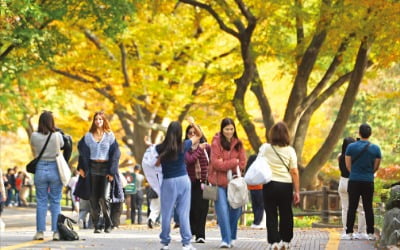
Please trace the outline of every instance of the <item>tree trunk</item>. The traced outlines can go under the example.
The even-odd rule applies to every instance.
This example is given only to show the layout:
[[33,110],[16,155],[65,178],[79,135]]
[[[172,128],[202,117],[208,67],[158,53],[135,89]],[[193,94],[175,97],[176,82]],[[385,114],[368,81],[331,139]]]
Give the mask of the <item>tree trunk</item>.
[[[254,66],[255,70],[254,77],[252,81],[251,88],[251,90],[255,95],[258,101],[259,107],[260,105],[264,125],[266,129],[265,134],[265,139],[269,140],[268,139],[268,133],[269,129],[273,126],[275,122],[272,114],[272,110],[269,102],[267,97],[266,96],[264,91],[263,84],[259,76],[258,70],[256,65]],[[254,151],[257,152],[259,148],[260,144],[257,148],[252,147]]]
[[370,46],[366,38],[361,44],[358,52],[353,72],[351,76],[350,81],[340,107],[337,117],[329,134],[325,141],[319,150],[314,156],[304,170],[302,176],[301,174],[300,183],[301,187],[306,188],[310,187],[313,179],[315,178],[322,167],[328,160],[332,151],[337,143],[343,132],[349,117],[357,95],[359,87],[368,64],[368,54]]
[[133,150],[131,149],[132,152],[135,159],[137,163],[141,164],[144,153],[147,147],[147,146],[144,142],[144,138],[147,134],[148,136],[148,129],[142,126],[140,126],[136,121],[134,124],[134,128],[133,137],[132,137],[134,144]]
[[[295,136],[298,123],[304,110],[300,107],[307,95],[307,84],[317,59],[322,46],[326,38],[328,28],[332,20],[332,12],[329,10],[332,3],[330,0],[324,0],[321,6],[319,19],[314,36],[302,57],[297,69],[297,72],[292,90],[290,94],[284,117],[284,121],[288,124],[289,132]],[[297,19],[296,25],[297,27],[297,49],[296,62],[300,57],[300,48],[305,45],[302,43],[303,39],[302,20]],[[301,2],[295,2],[296,6],[301,8]]]
[[289,131],[292,135],[296,134],[296,129],[298,125],[299,120],[303,111],[300,107],[307,94],[307,84],[321,47],[326,37],[326,32],[325,30],[315,35],[310,45],[306,51],[298,68],[293,87],[288,100],[287,108],[285,113],[284,120],[288,124]]

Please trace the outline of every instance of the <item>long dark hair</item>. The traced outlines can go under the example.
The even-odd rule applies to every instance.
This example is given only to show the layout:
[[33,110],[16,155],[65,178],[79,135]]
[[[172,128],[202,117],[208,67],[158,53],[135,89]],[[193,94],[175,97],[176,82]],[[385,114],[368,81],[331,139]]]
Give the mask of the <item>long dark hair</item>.
[[43,134],[47,134],[50,132],[55,132],[56,130],[54,119],[54,118],[51,111],[43,111],[39,118],[38,128],[38,132],[42,133]]
[[106,117],[104,112],[102,111],[97,111],[99,112],[95,112],[95,114],[93,116],[92,123],[89,131],[92,133],[94,133],[97,129],[96,125],[95,124],[95,120],[96,116],[100,116],[103,120],[103,130],[106,132],[110,132],[111,130],[111,128],[108,119]]
[[348,146],[350,144],[356,141],[355,140],[353,137],[347,137],[343,139],[343,140],[341,152],[338,158],[339,166],[339,168],[343,177],[347,177],[349,176],[349,172],[346,167],[345,158],[345,153]]
[[290,138],[288,128],[285,122],[278,122],[272,126],[269,132],[269,136],[271,141],[271,145],[275,145],[283,147],[286,146],[290,145]]
[[344,157],[347,148],[349,144],[350,144],[356,141],[353,137],[347,137],[343,139],[342,147],[341,151],[341,155],[343,155]]
[[[185,140],[189,139],[189,134],[188,134],[190,129],[195,127],[191,126],[193,125],[188,125],[185,132]],[[202,137],[201,137],[199,142],[202,143],[207,142],[207,140],[204,135],[203,133]],[[196,125],[200,128],[198,129],[201,129],[200,126]]]
[[181,122],[175,121],[169,124],[165,138],[161,144],[157,145],[156,149],[159,153],[159,156],[161,161],[165,161],[176,160],[179,152],[182,152],[182,127],[180,123]]
[[227,151],[230,151],[231,144],[224,135],[223,133],[223,129],[227,126],[229,125],[233,125],[234,129],[234,132],[233,137],[237,139],[238,141],[234,148],[237,152],[238,151],[240,150],[242,146],[242,142],[239,139],[237,135],[236,128],[234,121],[230,118],[225,118],[221,121],[220,134],[220,142],[223,149]]

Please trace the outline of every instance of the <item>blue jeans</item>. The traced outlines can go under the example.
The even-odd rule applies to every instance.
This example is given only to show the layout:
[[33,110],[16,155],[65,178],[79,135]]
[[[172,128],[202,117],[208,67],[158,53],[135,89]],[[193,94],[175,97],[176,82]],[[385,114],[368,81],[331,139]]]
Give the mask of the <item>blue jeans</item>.
[[218,187],[218,199],[215,203],[215,207],[217,215],[218,225],[219,225],[222,238],[222,241],[230,245],[231,240],[236,240],[237,236],[237,224],[242,212],[242,208],[233,209],[229,204],[227,198],[227,188],[222,187]]
[[60,203],[62,196],[62,188],[63,186],[59,176],[57,165],[55,161],[50,162],[48,161],[40,161],[37,165],[34,180],[36,191],[37,208],[36,209],[36,228],[37,232],[42,232],[46,231],[46,216],[48,208],[48,203],[50,203],[51,221],[51,227],[53,232],[57,232],[57,218],[61,211],[61,207]]
[[164,179],[163,180],[161,188],[161,206],[162,226],[162,230],[160,234],[161,243],[165,245],[169,244],[171,240],[170,234],[171,226],[171,222],[173,215],[175,209],[179,218],[180,228],[180,232],[182,240],[182,244],[185,245],[190,244],[192,236],[189,219],[190,210],[191,192],[191,183],[188,175],[184,175],[179,177]]

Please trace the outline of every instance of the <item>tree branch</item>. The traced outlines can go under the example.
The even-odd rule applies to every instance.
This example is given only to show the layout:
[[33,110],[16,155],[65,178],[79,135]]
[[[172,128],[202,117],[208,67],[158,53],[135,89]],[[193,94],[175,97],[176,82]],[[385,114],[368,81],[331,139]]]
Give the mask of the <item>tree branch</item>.
[[369,63],[368,58],[369,50],[371,46],[365,38],[361,43],[358,52],[356,60],[350,80],[344,96],[336,119],[328,135],[323,144],[318,151],[310,161],[303,173],[300,183],[307,183],[307,179],[313,176],[315,176],[318,171],[329,158],[332,151],[343,131],[350,114],[356,98],[357,93],[366,69]]
[[120,49],[121,53],[121,67],[124,77],[124,82],[123,87],[129,87],[130,85],[130,81],[128,72],[127,65],[126,61],[127,55],[124,44],[123,43],[119,43],[118,45]]
[[103,50],[111,60],[116,61],[116,59],[115,57],[109,49],[102,44],[96,35],[92,33],[89,29],[85,28],[84,29],[84,33],[87,38],[100,50]]
[[213,8],[209,5],[201,3],[197,1],[191,0],[179,0],[179,1],[205,10],[210,13],[217,22],[222,30],[230,34],[235,37],[239,38],[239,34],[235,31],[227,26],[225,24],[220,17]]
[[269,137],[268,133],[269,129],[273,126],[275,122],[272,113],[272,109],[270,105],[269,101],[265,94],[262,81],[259,75],[257,66],[255,64],[255,75],[253,79],[252,80],[250,89],[255,95],[257,99],[258,103],[260,107],[264,125],[266,129],[265,134],[265,138],[268,139]]
[[242,0],[235,0],[235,1],[239,8],[241,12],[246,18],[249,21],[255,22],[256,20],[256,19],[252,13],[251,13],[243,2]]
[[297,44],[296,62],[300,63],[302,51],[304,38],[304,34],[303,19],[300,12],[301,12],[303,7],[302,4],[302,0],[295,0],[296,16],[296,28]]
[[[204,72],[199,80],[194,83],[194,86],[191,93],[192,98],[196,96],[199,89],[204,83],[206,79],[207,74],[208,73]],[[193,99],[191,101],[187,103],[184,107],[182,111],[178,117],[178,121],[182,122],[183,120],[186,116],[194,102]]]
[[320,13],[320,17],[316,28],[316,32],[311,42],[307,48],[297,68],[297,72],[292,90],[290,94],[288,104],[285,113],[284,119],[287,123],[291,134],[295,134],[297,132],[295,130],[297,126],[299,114],[303,111],[300,106],[307,94],[307,87],[308,81],[317,59],[318,55],[327,35],[327,31],[332,19],[332,15],[330,7],[331,0],[323,0]]
[[[97,81],[89,80],[81,76],[65,71],[59,70],[52,68],[50,70],[58,74],[62,75],[71,79],[79,81],[85,83],[90,83],[101,82],[101,78],[97,77]],[[111,85],[107,84],[104,88],[97,88],[99,87],[92,88],[96,91],[108,99],[113,103],[115,104],[117,103],[116,98],[112,95],[109,93],[113,90],[112,89]]]
[[4,59],[16,46],[15,44],[11,44],[11,45],[7,47],[7,48],[0,56],[0,61],[4,60]]
[[317,85],[309,95],[305,98],[300,106],[300,109],[304,110],[305,109],[314,101],[325,87],[334,74],[338,66],[341,64],[342,60],[343,52],[347,49],[347,45],[348,45],[351,36],[344,39],[339,47],[339,48],[329,67],[328,68],[323,77]]
[[71,79],[86,83],[93,83],[97,81],[95,81],[89,80],[85,78],[78,75],[73,74],[69,72],[55,69],[54,68],[50,68],[50,70],[58,74],[62,75]]

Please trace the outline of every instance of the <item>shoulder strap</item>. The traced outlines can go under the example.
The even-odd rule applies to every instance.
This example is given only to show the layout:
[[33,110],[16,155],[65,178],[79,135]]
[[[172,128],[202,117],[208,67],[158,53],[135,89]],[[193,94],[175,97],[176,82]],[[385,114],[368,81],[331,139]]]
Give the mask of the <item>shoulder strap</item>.
[[43,147],[38,157],[38,159],[40,159],[42,155],[44,152],[44,151],[48,144],[50,138],[52,134],[52,132],[50,132],[49,136],[48,136],[44,146]]
[[364,145],[364,149],[363,147],[362,151],[360,151],[356,157],[355,156],[353,160],[352,158],[352,164],[354,164],[359,158],[368,148],[370,146],[370,142],[369,141],[365,147]]
[[289,167],[288,166],[283,160],[279,154],[277,152],[275,148],[271,145],[272,148],[281,161],[288,171],[289,171]]

